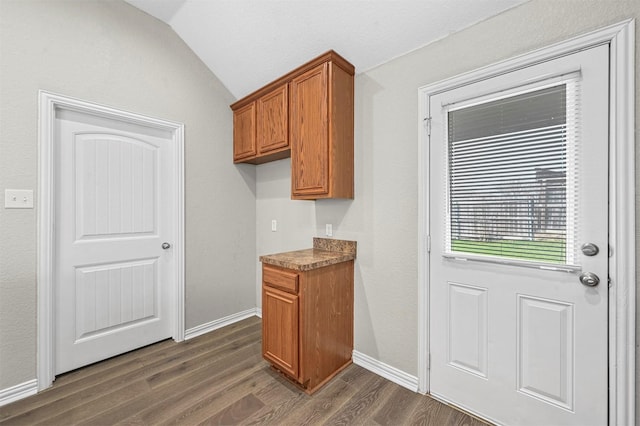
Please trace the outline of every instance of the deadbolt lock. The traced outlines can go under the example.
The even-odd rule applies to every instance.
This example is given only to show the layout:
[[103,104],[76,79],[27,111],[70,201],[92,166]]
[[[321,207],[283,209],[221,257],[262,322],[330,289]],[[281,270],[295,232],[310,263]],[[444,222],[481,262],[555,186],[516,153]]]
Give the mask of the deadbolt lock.
[[582,245],[581,249],[584,255],[587,256],[594,256],[598,254],[599,250],[598,246],[592,243],[586,243]]

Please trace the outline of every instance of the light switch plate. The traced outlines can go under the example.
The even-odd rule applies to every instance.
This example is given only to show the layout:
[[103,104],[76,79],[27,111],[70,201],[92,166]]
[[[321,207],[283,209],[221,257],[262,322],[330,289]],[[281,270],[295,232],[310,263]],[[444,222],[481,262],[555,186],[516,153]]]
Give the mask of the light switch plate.
[[33,199],[33,190],[23,190],[5,189],[5,209],[29,209],[33,208],[34,204]]
[[271,230],[272,232],[276,232],[277,230],[277,220],[273,219],[271,222]]

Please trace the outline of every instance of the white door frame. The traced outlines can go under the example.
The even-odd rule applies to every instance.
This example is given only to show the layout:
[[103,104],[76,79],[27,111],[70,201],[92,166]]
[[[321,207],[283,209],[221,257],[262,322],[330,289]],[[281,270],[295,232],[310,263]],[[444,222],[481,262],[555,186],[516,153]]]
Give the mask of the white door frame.
[[573,53],[597,45],[610,44],[609,154],[609,241],[612,251],[609,258],[610,283],[609,298],[609,425],[624,425],[633,424],[635,420],[635,340],[636,330],[635,313],[636,309],[635,208],[635,147],[634,132],[635,112],[634,108],[635,96],[634,66],[635,20],[628,20],[584,35],[461,75],[422,87],[418,90],[419,110],[419,248],[418,290],[419,302],[418,328],[419,334],[418,375],[419,393],[429,393],[429,280],[429,184],[428,180],[430,117],[429,96]]
[[171,308],[172,336],[175,341],[184,341],[185,328],[184,227],[184,124],[157,119],[40,90],[39,95],[39,125],[38,142],[39,150],[38,203],[37,310],[37,382],[39,391],[51,386],[55,377],[54,344],[55,340],[54,289],[54,218],[56,194],[55,187],[55,111],[60,109],[74,111],[171,132],[172,136],[174,161],[173,170],[176,184],[172,196],[175,207],[173,212],[176,232],[176,239],[172,244],[176,259],[174,286],[172,293],[173,302]]

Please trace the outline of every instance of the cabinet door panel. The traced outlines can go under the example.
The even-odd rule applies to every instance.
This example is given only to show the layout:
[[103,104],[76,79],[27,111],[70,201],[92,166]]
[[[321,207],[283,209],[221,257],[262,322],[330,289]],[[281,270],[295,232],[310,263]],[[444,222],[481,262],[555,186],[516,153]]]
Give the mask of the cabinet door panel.
[[247,159],[256,155],[256,107],[255,102],[235,111],[234,112],[233,123],[234,133],[233,131],[234,147],[234,161]]
[[288,109],[288,85],[286,84],[257,100],[257,125],[258,132],[257,138],[258,150],[260,154],[267,153],[275,150],[284,149],[289,146]]
[[292,189],[293,195],[325,194],[329,192],[329,155],[328,132],[328,65],[325,63],[293,79],[291,83],[291,105]]
[[263,326],[263,357],[296,379],[298,375],[299,355],[298,348],[298,314],[299,300],[298,296],[278,290],[263,284],[262,304]]

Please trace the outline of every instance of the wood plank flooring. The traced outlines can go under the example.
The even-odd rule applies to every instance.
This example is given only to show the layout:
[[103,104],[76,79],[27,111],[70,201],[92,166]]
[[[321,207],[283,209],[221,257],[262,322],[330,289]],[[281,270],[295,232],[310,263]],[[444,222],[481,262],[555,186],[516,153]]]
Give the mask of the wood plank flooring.
[[425,396],[414,393],[355,365],[351,365],[315,394],[308,396],[286,381],[261,358],[261,320],[253,317],[232,325],[181,343],[166,340],[59,376],[52,387],[34,396],[0,407],[0,425],[264,425],[457,425],[481,426],[485,423]]

